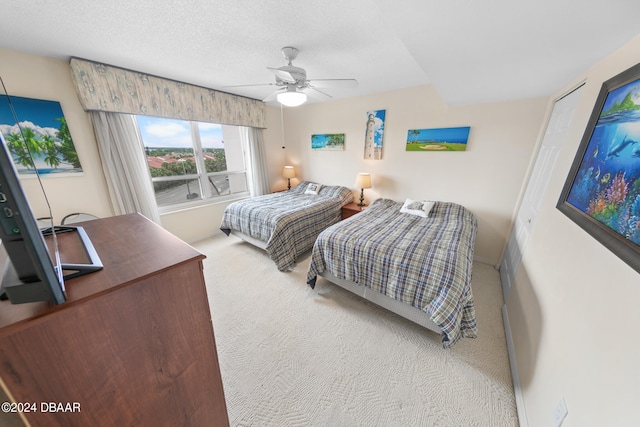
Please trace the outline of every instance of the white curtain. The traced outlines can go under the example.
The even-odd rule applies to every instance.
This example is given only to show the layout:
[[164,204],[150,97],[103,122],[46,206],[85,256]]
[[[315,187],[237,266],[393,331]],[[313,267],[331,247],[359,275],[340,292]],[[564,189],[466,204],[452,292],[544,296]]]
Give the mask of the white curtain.
[[138,212],[160,225],[160,217],[157,207],[153,187],[149,175],[147,162],[140,144],[135,123],[135,117],[131,115],[94,111],[90,111],[103,169],[106,179],[114,211],[117,215]]
[[264,195],[270,192],[266,158],[264,147],[263,130],[258,128],[247,127],[242,126],[240,132],[243,143],[247,149],[247,163],[249,166],[247,170],[250,192],[252,196]]

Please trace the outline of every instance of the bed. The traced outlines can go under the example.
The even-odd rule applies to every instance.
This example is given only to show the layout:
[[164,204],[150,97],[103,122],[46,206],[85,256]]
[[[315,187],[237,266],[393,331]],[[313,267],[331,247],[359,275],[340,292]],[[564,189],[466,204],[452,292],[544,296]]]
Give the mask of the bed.
[[442,343],[445,348],[450,348],[463,337],[474,338],[478,336],[471,284],[474,245],[478,221],[469,210],[458,204],[447,202],[419,202],[407,200],[404,204],[387,199],[377,199],[365,210],[321,232],[314,244],[306,279],[309,286],[314,289],[318,275],[416,323],[442,334]]
[[342,186],[325,186],[315,183],[304,181],[292,189],[272,194],[254,197],[231,203],[225,210],[220,228],[227,235],[232,234],[266,251],[280,271],[288,271],[295,266],[296,258],[306,252],[311,250],[318,234],[327,227],[341,220],[341,207],[353,201],[352,190]]

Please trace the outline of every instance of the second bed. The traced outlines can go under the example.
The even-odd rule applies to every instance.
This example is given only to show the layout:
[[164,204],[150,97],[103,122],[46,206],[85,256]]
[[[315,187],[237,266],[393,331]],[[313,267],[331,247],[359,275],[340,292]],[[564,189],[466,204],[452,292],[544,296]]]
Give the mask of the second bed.
[[[446,202],[413,202],[415,209],[407,209],[407,205],[387,199],[378,199],[363,211],[324,230],[315,241],[307,274],[307,283],[314,289],[318,275],[423,326],[441,333],[444,347],[451,347],[462,337],[477,337],[477,330],[471,285],[474,245],[477,227],[476,218],[469,210],[458,204]],[[428,213],[421,208],[429,206]]]

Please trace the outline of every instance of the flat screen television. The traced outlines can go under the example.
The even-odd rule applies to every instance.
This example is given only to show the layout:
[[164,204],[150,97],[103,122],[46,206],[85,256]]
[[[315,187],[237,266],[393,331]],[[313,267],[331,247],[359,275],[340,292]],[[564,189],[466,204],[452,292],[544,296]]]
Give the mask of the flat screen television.
[[[0,298],[9,299],[12,304],[46,301],[55,304],[61,304],[66,301],[65,280],[102,269],[102,263],[83,227],[79,226],[52,226],[41,230],[36,220],[22,186],[9,149],[1,133],[0,134],[0,250],[6,254],[0,253],[0,260],[5,259],[5,266],[0,265],[2,276],[0,291]],[[80,263],[61,263],[57,242],[57,234],[71,232],[77,235],[78,244],[86,256]],[[50,242],[48,246],[45,235]]]
[[13,303],[40,301],[49,301],[55,304],[62,304],[66,299],[64,289],[64,280],[61,266],[54,264],[40,229],[37,224],[21,185],[8,148],[2,135],[0,134],[2,145],[0,152],[0,238],[2,245],[8,256],[2,280],[2,290]]

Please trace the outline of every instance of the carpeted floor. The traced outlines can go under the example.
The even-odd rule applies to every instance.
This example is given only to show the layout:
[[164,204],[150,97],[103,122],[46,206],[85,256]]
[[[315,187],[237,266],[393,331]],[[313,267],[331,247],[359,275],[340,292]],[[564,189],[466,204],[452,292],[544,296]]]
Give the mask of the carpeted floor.
[[301,258],[292,273],[279,272],[266,253],[232,236],[217,235],[193,245],[205,255],[204,268],[230,423],[235,426],[516,426],[518,422],[501,313],[502,298],[498,271],[488,264],[475,263],[472,284],[480,336],[476,339],[463,339],[450,350],[442,349],[440,336],[373,305],[320,278],[314,291],[304,284],[310,254]]

